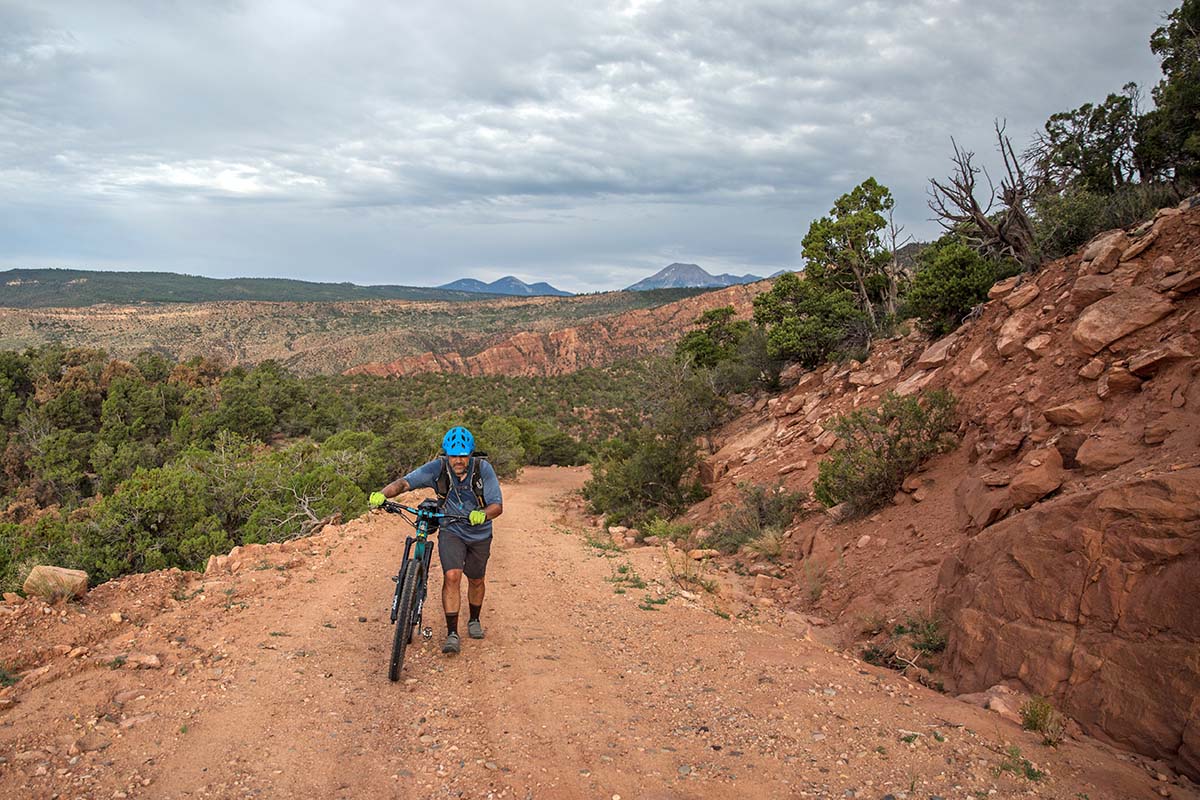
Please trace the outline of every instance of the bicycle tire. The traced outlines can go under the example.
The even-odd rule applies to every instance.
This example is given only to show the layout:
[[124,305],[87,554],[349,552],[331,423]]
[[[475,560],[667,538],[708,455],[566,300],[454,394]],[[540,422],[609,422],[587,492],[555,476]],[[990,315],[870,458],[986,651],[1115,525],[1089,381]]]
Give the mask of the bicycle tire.
[[419,567],[420,563],[412,560],[404,571],[403,583],[395,629],[388,674],[389,680],[394,682],[399,680],[406,648],[411,638],[412,616],[415,606]]

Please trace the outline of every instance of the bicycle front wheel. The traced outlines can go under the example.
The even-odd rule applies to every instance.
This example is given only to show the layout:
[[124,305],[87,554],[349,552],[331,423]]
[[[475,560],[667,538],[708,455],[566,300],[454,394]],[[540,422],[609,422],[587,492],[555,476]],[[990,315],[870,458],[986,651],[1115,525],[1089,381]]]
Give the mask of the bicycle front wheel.
[[420,563],[414,560],[409,563],[405,569],[394,633],[388,676],[391,681],[398,682],[406,649],[411,637],[411,630],[417,597],[417,586],[420,568]]

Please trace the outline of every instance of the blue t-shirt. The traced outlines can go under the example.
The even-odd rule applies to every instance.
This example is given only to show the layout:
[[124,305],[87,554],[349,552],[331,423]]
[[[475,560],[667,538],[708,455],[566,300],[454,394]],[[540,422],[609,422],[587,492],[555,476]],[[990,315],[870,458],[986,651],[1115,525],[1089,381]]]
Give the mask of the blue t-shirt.
[[[478,503],[470,482],[471,472],[469,467],[464,478],[460,480],[452,468],[448,470],[451,479],[448,494],[442,506],[443,513],[467,517],[471,511],[484,509]],[[472,526],[465,522],[443,522],[440,535],[452,534],[467,542],[484,541],[492,536],[492,521],[488,520],[481,525]],[[415,469],[404,478],[411,488],[435,488],[437,480],[443,469],[442,459],[435,459]],[[483,494],[485,505],[502,504],[502,495],[497,476],[491,464],[483,460],[475,460],[475,466],[483,480]]]

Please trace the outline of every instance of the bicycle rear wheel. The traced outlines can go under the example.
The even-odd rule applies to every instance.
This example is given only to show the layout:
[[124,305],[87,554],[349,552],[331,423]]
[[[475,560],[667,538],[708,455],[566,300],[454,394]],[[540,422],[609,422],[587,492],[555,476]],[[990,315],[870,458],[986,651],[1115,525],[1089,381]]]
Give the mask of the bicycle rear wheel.
[[414,560],[409,562],[405,570],[393,640],[388,676],[391,681],[398,681],[401,671],[406,648],[411,639],[411,631],[416,600],[417,586],[420,568],[420,563]]

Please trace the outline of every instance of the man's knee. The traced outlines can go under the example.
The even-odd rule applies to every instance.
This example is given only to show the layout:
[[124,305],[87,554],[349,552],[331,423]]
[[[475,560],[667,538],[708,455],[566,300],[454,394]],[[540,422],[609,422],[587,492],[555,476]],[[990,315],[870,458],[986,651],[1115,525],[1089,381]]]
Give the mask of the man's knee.
[[447,585],[457,586],[460,584],[463,573],[462,569],[453,569],[451,570],[447,570],[444,574],[444,580]]
[[485,578],[481,576],[482,577],[476,578],[468,577],[469,588],[482,588],[485,583]]

